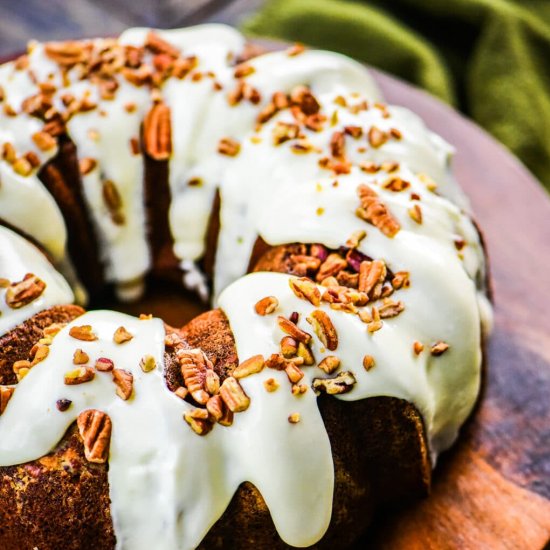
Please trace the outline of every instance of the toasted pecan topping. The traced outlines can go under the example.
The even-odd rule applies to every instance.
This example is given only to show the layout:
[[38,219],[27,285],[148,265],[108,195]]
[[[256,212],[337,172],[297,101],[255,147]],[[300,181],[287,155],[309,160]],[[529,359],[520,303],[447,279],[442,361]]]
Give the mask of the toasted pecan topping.
[[114,368],[114,364],[112,360],[104,357],[101,357],[96,360],[95,365],[96,370],[102,372],[109,372],[113,370]]
[[373,148],[377,148],[381,146],[388,141],[388,134],[375,126],[373,126],[369,129],[368,136],[368,140],[370,144]]
[[307,366],[311,366],[311,365],[315,364],[315,359],[309,346],[303,342],[299,342],[297,356],[303,360],[303,364]]
[[365,355],[363,359],[363,366],[366,371],[370,371],[375,366],[375,362],[374,358],[370,355]]
[[298,348],[298,343],[295,339],[290,336],[284,336],[281,340],[280,344],[281,352],[284,358],[289,358],[293,357],[297,354]]
[[314,378],[312,386],[315,391],[333,395],[341,394],[349,392],[353,387],[356,382],[356,379],[353,373],[349,371],[339,373],[335,378]]
[[373,306],[371,310],[371,315],[372,319],[367,325],[367,330],[369,333],[373,333],[381,329],[383,325],[380,316],[378,308]]
[[341,159],[345,157],[345,136],[343,132],[336,131],[338,132],[334,132],[331,138],[330,145],[331,153],[333,157]]
[[12,368],[16,376],[18,381],[21,381],[29,372],[32,367],[31,361],[26,360],[18,360],[13,363]]
[[384,261],[380,260],[371,261],[363,261],[360,265],[358,285],[358,290],[367,294],[371,299],[378,299],[381,294],[383,284],[386,277],[387,270]]
[[278,121],[274,127],[272,132],[273,136],[273,141],[274,145],[279,145],[287,141],[301,137],[300,128],[298,124],[289,123]]
[[326,348],[332,351],[336,350],[338,345],[338,336],[335,328],[328,314],[321,310],[314,310],[306,320],[311,324],[316,335]]
[[57,142],[55,138],[48,133],[43,131],[39,131],[32,135],[32,140],[41,151],[47,151],[51,150],[56,147]]
[[152,158],[156,160],[167,160],[171,157],[172,149],[171,112],[169,107],[161,101],[154,104],[146,116],[143,123],[143,133],[144,147],[147,154]]
[[396,302],[390,299],[385,299],[382,305],[378,307],[379,314],[381,319],[386,319],[390,318],[395,317],[401,313],[404,309],[404,304],[400,301]]
[[234,378],[238,379],[246,377],[250,375],[258,373],[262,371],[265,366],[265,361],[263,355],[256,355],[241,363],[238,367],[236,367],[232,374]]
[[85,457],[89,462],[102,464],[106,462],[108,458],[112,426],[111,420],[107,414],[101,411],[90,409],[80,413],[77,419],[77,424],[79,432],[84,444]]
[[317,114],[320,110],[320,104],[311,91],[307,86],[299,85],[291,90],[290,97],[291,104],[297,106],[303,114],[308,116]]
[[288,319],[282,316],[277,316],[278,324],[282,331],[294,338],[300,342],[307,344],[311,341],[311,335],[298,327],[295,323]]
[[155,360],[154,356],[147,354],[142,357],[139,364],[142,371],[146,373],[150,372],[156,368],[157,366],[156,360]]
[[297,297],[308,300],[312,305],[319,306],[321,301],[321,294],[316,284],[307,278],[291,278],[289,281],[289,286]]
[[89,359],[89,358],[88,354],[81,349],[76,349],[73,355],[73,364],[78,365],[82,365],[88,363]]
[[275,391],[279,388],[279,384],[276,379],[272,378],[270,378],[264,381],[264,387],[266,391],[271,393]]
[[116,225],[123,225],[125,222],[125,217],[122,210],[123,206],[122,199],[117,187],[113,181],[107,179],[102,182],[102,194],[103,200],[109,212],[112,222]]
[[439,341],[434,344],[430,347],[430,352],[432,356],[439,356],[446,352],[449,348],[450,347],[446,342],[442,341]]
[[198,403],[202,405],[206,404],[210,396],[207,390],[206,384],[208,371],[213,371],[213,366],[211,362],[200,349],[188,350],[182,349],[178,349],[176,354],[179,361],[183,378],[186,386],[194,400]]
[[228,156],[234,157],[238,155],[240,151],[240,146],[239,142],[231,138],[227,137],[221,139],[218,144],[218,153]]
[[361,206],[356,212],[358,216],[379,229],[388,237],[394,237],[400,229],[400,225],[387,208],[380,200],[376,192],[366,185],[362,183],[358,188],[358,195],[361,202]]
[[8,386],[0,385],[0,416],[5,411],[9,401],[14,393],[15,388]]
[[245,411],[250,406],[250,400],[239,383],[235,378],[230,376],[226,378],[220,388],[220,395],[226,405],[233,413]]
[[288,418],[289,423],[294,424],[295,424],[299,423],[301,418],[300,413],[299,413],[296,412],[289,415]]
[[410,182],[398,177],[392,177],[385,181],[382,185],[383,188],[389,190],[393,192],[402,192],[410,187]]
[[347,267],[347,261],[339,255],[335,253],[331,253],[321,265],[317,274],[316,279],[319,282],[323,281],[325,278],[329,277],[336,276],[339,272]]
[[12,283],[7,289],[5,295],[5,303],[12,309],[19,309],[29,304],[41,296],[46,288],[46,284],[39,278],[36,275],[28,273],[21,281]]
[[408,211],[410,218],[418,224],[422,224],[423,219],[421,206],[417,204],[414,204]]
[[184,419],[189,425],[193,431],[199,435],[203,436],[208,434],[213,428],[213,424],[210,420],[208,410],[198,408],[184,413]]
[[86,175],[93,171],[96,166],[97,166],[97,162],[96,160],[89,157],[85,157],[81,159],[80,158],[79,165],[80,172],[82,175]]
[[234,72],[234,77],[237,78],[243,78],[252,74],[255,72],[255,68],[247,62],[243,62],[236,66]]
[[112,372],[113,380],[116,386],[116,393],[121,399],[125,401],[129,399],[132,395],[133,391],[133,374],[128,371],[123,369],[115,368]]
[[319,363],[318,367],[328,374],[333,374],[340,366],[340,359],[335,356],[327,356]]
[[206,409],[209,414],[211,419],[216,422],[223,418],[226,407],[224,402],[220,395],[211,396],[206,404]]
[[74,326],[70,328],[69,333],[70,336],[76,339],[84,341],[93,341],[97,340],[97,334],[93,333],[91,325],[84,325],[80,326]]
[[410,286],[409,272],[403,271],[395,273],[393,278],[391,282],[392,286],[396,291],[402,288],[406,288]]
[[44,50],[47,57],[48,57],[58,64],[65,67],[70,67],[85,60],[86,56],[86,48],[84,43],[76,41],[65,41],[61,42],[49,42],[44,45]]
[[416,355],[420,355],[424,349],[424,345],[420,342],[419,341],[415,341],[413,344],[413,351],[415,354]]
[[267,296],[259,300],[255,305],[255,310],[258,315],[264,316],[273,313],[277,307],[278,307],[279,303],[276,297],[272,296]]
[[129,332],[128,332],[126,328],[122,326],[121,326],[116,329],[116,330],[113,335],[113,341],[117,344],[122,344],[132,340],[134,336]]
[[145,44],[144,44],[146,48],[157,54],[164,54],[174,58],[176,58],[180,55],[180,51],[174,46],[170,43],[162,38],[158,34],[153,31],[149,31],[146,37]]
[[287,362],[285,369],[285,371],[290,382],[294,384],[300,381],[304,377],[304,372],[296,365],[292,362]]
[[64,376],[64,383],[67,385],[77,385],[89,382],[95,378],[95,372],[93,368],[88,366],[81,366],[68,372]]
[[345,243],[347,247],[354,249],[358,248],[361,242],[367,235],[365,231],[363,230],[358,230],[353,232]]

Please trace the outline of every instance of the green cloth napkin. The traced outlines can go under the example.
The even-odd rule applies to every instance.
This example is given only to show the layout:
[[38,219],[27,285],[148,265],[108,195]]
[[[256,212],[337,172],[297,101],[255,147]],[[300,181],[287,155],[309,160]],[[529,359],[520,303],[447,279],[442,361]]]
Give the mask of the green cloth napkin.
[[550,2],[546,0],[398,0],[389,1],[363,0],[268,0],[261,10],[244,23],[244,30],[250,34],[303,42],[309,45],[341,52],[397,75],[423,88],[466,113],[512,150],[550,190]]

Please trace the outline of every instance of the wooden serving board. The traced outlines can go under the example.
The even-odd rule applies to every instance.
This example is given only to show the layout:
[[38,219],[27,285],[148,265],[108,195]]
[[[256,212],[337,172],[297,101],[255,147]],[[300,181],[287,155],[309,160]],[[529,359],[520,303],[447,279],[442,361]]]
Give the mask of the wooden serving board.
[[[436,99],[406,83],[377,71],[372,71],[389,102],[405,106],[420,114],[428,126],[456,146],[455,173],[470,197],[478,220],[484,232],[490,257],[495,299],[495,329],[489,341],[484,390],[479,406],[453,449],[442,456],[435,473],[432,496],[403,510],[380,513],[364,540],[356,547],[399,550],[433,549],[442,550],[498,550],[502,549],[535,550],[543,548],[550,541],[550,198],[521,163],[476,125]],[[204,309],[192,298],[170,289],[145,298],[139,305],[126,307],[129,312],[153,311],[174,325],[182,324]]]

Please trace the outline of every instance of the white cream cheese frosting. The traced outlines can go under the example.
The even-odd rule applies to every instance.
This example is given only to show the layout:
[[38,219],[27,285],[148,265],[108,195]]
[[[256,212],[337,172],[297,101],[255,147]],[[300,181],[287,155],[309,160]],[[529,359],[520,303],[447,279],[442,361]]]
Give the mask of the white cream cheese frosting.
[[[171,114],[170,194],[169,225],[185,283],[205,295],[204,279],[195,264],[203,255],[209,218],[216,191],[221,197],[220,222],[214,279],[214,299],[229,320],[240,360],[278,352],[282,333],[275,316],[299,313],[299,328],[312,332],[306,320],[315,308],[329,315],[340,338],[337,351],[342,371],[352,372],[356,382],[350,392],[336,397],[350,401],[384,394],[412,402],[422,415],[433,461],[454,442],[479,393],[482,331],[490,325],[490,311],[485,294],[485,260],[479,236],[467,213],[468,203],[449,171],[450,146],[429,131],[416,115],[400,107],[386,106],[368,71],[354,61],[331,52],[307,51],[294,56],[279,51],[251,59],[245,82],[258,93],[257,101],[228,102],[228,97],[243,79],[235,77],[235,61],[246,45],[243,36],[226,26],[207,25],[188,29],[155,32],[186,56],[195,58],[196,77],[168,78],[154,93],[117,75],[117,92],[113,99],[102,98],[90,80],[79,78],[77,66],[63,76],[39,43],[32,46],[28,57],[35,79],[11,64],[0,67],[4,103],[16,109],[45,80],[57,86],[53,101],[61,108],[63,93],[86,98],[98,107],[71,117],[66,127],[82,158],[93,158],[96,166],[82,177],[85,199],[100,240],[108,280],[135,294],[151,264],[143,196],[143,153],[130,145],[139,138],[144,117],[157,100],[168,106]],[[111,507],[118,548],[193,549],[227,508],[240,483],[250,481],[261,491],[282,540],[294,546],[306,547],[321,539],[331,519],[334,473],[330,445],[311,386],[315,377],[327,377],[318,367],[303,368],[306,393],[297,396],[284,389],[268,394],[263,385],[269,377],[288,384],[286,372],[267,369],[239,381],[251,401],[249,409],[236,415],[232,427],[218,426],[204,437],[197,436],[181,418],[193,407],[167,390],[163,377],[164,326],[159,319],[139,320],[116,312],[96,311],[75,320],[54,338],[49,354],[20,382],[0,419],[0,465],[20,464],[51,452],[81,411],[92,408],[107,412],[113,424],[109,461]],[[337,250],[357,230],[367,231],[357,250],[382,261],[394,272],[408,271],[411,285],[394,292],[405,308],[398,316],[384,320],[382,328],[371,334],[357,315],[332,309],[325,302],[316,308],[290,290],[288,274],[246,273],[251,252],[258,235],[269,244],[318,243]],[[57,259],[64,257],[66,230],[58,207],[35,173],[22,177],[6,161],[0,161],[0,217],[35,238]],[[72,292],[39,251],[17,236],[0,227],[0,276],[14,281],[30,271],[48,283],[42,297],[8,316],[0,295],[0,335],[50,305],[72,302]],[[327,121],[318,131],[305,131],[300,142],[308,151],[296,150],[296,139],[275,145],[274,137],[281,125],[296,122],[289,109],[284,109],[259,126],[256,119],[276,91],[288,94],[297,86],[308,85]],[[77,347],[88,353],[91,363],[103,356],[134,375],[134,395],[126,402],[117,397],[110,373],[97,373],[89,383],[69,387],[62,381]],[[43,165],[57,152],[55,148],[44,153],[28,138],[42,127],[33,116],[0,114],[0,145],[9,141],[18,155],[32,150]],[[374,191],[401,227],[393,239],[356,215],[360,184]],[[346,170],[336,174],[324,167],[334,133],[359,127],[361,138],[345,135]],[[117,184],[124,223],[116,223],[105,204],[102,187],[107,179]],[[142,47],[150,29],[131,29],[120,36],[118,45]],[[91,324],[99,340],[80,343],[69,335],[70,326]],[[275,315],[258,316],[253,305],[266,296],[278,298]],[[235,157],[218,153],[219,142],[229,137],[240,146]],[[113,332],[122,325],[135,337],[123,345],[113,343]],[[138,365],[144,355],[153,355],[158,368],[145,374]],[[315,337],[311,348],[318,364],[329,353]],[[375,146],[365,136],[374,128],[391,138]],[[450,348],[437,358],[427,350],[440,340]],[[406,190],[394,191],[385,184],[395,178],[407,183]],[[54,406],[60,397],[72,400],[70,409],[61,413]],[[361,363],[367,354],[375,359],[376,367],[367,371]],[[113,40],[94,40],[91,48],[109,47]],[[426,346],[424,353],[413,353],[414,341]],[[291,414],[299,414],[299,423],[288,423]],[[421,223],[410,213],[420,207]],[[44,228],[37,220],[36,212],[43,214]]]
[[4,335],[13,328],[41,311],[53,306],[72,303],[74,299],[73,292],[65,280],[55,269],[45,255],[25,239],[10,230],[0,226],[0,277],[11,283],[22,281],[26,274],[31,273],[39,276],[45,284],[45,289],[36,299],[25,305],[14,309],[8,305],[6,300],[7,286],[0,287],[0,335]]

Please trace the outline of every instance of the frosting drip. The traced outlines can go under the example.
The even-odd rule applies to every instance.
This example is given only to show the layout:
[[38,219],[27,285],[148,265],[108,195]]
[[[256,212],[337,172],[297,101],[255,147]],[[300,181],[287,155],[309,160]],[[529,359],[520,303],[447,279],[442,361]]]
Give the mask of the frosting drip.
[[[67,130],[81,157],[95,160],[92,168],[83,174],[85,198],[99,236],[108,278],[134,298],[150,265],[143,200],[143,154],[137,144],[144,118],[155,102],[169,106],[171,119],[170,190],[169,225],[186,284],[205,294],[204,280],[194,263],[203,256],[211,206],[218,189],[221,197],[220,223],[214,280],[217,302],[229,320],[240,359],[279,352],[282,333],[275,316],[299,314],[298,327],[311,333],[307,319],[315,308],[329,315],[340,339],[336,354],[343,370],[354,374],[353,390],[337,397],[348,401],[383,395],[407,399],[421,411],[433,459],[453,443],[479,392],[482,330],[490,325],[490,311],[484,293],[485,265],[479,237],[467,213],[468,203],[449,171],[450,146],[428,130],[417,116],[403,108],[380,105],[381,95],[365,68],[346,57],[327,52],[309,51],[293,56],[278,51],[250,60],[246,81],[258,94],[258,101],[227,102],[237,83],[234,60],[246,45],[240,33],[217,24],[157,33],[194,62],[195,77],[169,78],[153,93],[117,75],[115,98],[107,98],[74,67],[63,76],[40,44],[32,45],[28,58],[36,79],[10,64],[0,67],[0,83],[9,105],[18,110],[40,80],[55,84],[54,103],[61,108],[63,93],[85,98],[97,107],[71,116]],[[202,438],[194,434],[181,417],[193,407],[166,389],[162,374],[165,329],[160,319],[138,320],[119,313],[102,311],[86,313],[56,335],[48,355],[19,383],[0,421],[0,465],[9,465],[36,459],[51,451],[81,411],[92,408],[107,412],[113,423],[109,462],[111,506],[118,548],[195,548],[224,511],[241,482],[250,481],[261,491],[282,540],[297,547],[317,543],[330,523],[334,478],[330,443],[311,388],[315,378],[327,376],[316,366],[303,367],[305,394],[294,395],[285,388],[268,394],[263,386],[269,377],[288,387],[286,372],[267,369],[239,381],[252,403],[229,427],[219,426]],[[409,271],[411,286],[395,291],[405,310],[371,334],[357,315],[331,309],[325,302],[316,308],[291,292],[288,275],[272,273],[245,274],[256,237],[261,236],[268,244],[319,243],[336,250],[358,229],[368,232],[357,248],[363,255],[382,260],[394,272]],[[0,216],[35,238],[58,260],[64,257],[66,231],[59,209],[35,174],[21,176],[6,159],[0,162]],[[31,271],[48,283],[40,299],[7,315],[0,293],[0,335],[45,307],[73,301],[69,287],[33,246],[0,227],[0,276],[15,280]],[[304,130],[298,149],[296,139],[274,143],[281,126],[296,123],[290,108],[282,109],[259,127],[256,118],[275,92],[290,93],[298,85],[308,85],[327,121],[318,131]],[[134,395],[126,402],[117,397],[110,373],[97,373],[89,383],[69,387],[62,382],[77,346],[88,354],[91,363],[104,356],[134,375]],[[31,150],[43,165],[57,150],[42,151],[28,138],[42,127],[38,120],[23,113],[13,116],[0,112],[0,143],[9,142],[19,155]],[[392,239],[356,215],[360,184],[377,194],[401,228]],[[130,29],[117,40],[95,40],[88,44],[99,50],[112,44],[141,48],[150,29]],[[344,131],[346,169],[337,174],[327,170],[323,160],[333,155],[333,132]],[[79,343],[68,334],[72,326],[90,324],[99,340]],[[268,294],[278,298],[276,314],[259,317],[253,306]],[[412,352],[415,340],[428,347],[441,340],[450,346],[442,356]],[[117,186],[116,215],[105,200],[105,181]],[[122,325],[135,337],[122,345],[113,343],[113,332]],[[220,140],[230,139],[239,146],[236,156],[219,154]],[[317,363],[330,354],[314,336],[311,348]],[[145,374],[138,365],[144,355],[153,355],[158,368]],[[56,410],[54,402],[62,397],[73,401],[66,413]],[[374,128],[385,136],[382,145],[365,136]],[[375,367],[366,371],[362,362],[366,354],[375,359]],[[397,190],[387,183],[393,178],[407,185]],[[290,415],[299,415],[299,423],[289,423]]]

